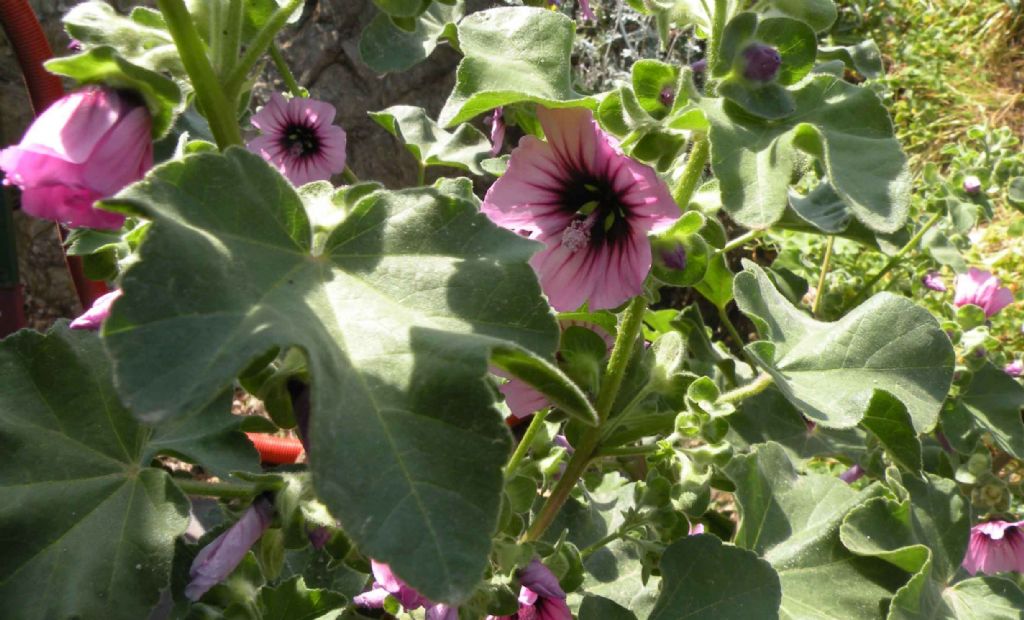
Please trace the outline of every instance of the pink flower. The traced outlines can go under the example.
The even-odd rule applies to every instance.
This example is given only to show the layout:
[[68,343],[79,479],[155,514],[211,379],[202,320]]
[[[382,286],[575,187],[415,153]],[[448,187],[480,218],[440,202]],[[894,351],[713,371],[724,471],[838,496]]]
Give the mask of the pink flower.
[[970,195],[975,195],[981,192],[982,186],[981,180],[976,175],[969,175],[964,178],[962,185],[964,192]]
[[506,128],[503,118],[503,108],[499,106],[495,108],[491,116],[485,119],[485,123],[490,124],[490,139],[492,143],[491,156],[496,157],[501,151],[503,146]]
[[329,180],[331,176],[344,170],[346,161],[346,132],[332,123],[337,112],[333,106],[325,102],[309,98],[294,98],[288,101],[280,93],[273,93],[269,102],[252,117],[252,124],[263,133],[247,143],[247,148],[272,164],[296,186],[319,180]]
[[518,600],[520,604],[517,616],[500,617],[488,616],[486,620],[572,620],[572,615],[566,602],[566,595],[555,576],[545,565],[535,558],[529,565],[519,571],[518,575],[520,580],[521,588]]
[[95,330],[99,328],[104,320],[109,316],[113,302],[122,295],[122,291],[118,289],[101,296],[95,300],[90,308],[70,323],[69,328],[75,329]]
[[442,603],[435,603],[420,594],[395,575],[387,564],[371,559],[371,569],[374,576],[373,587],[368,591],[354,597],[352,602],[361,607],[378,609],[382,608],[388,596],[394,596],[406,611],[414,610],[422,607],[426,607],[426,620],[458,620],[458,607],[452,607]]
[[31,216],[57,221],[71,227],[118,229],[124,222],[124,216],[95,209],[92,203],[113,195],[127,185],[142,178],[152,163],[151,118],[146,106],[133,95],[100,86],[86,86],[61,98],[43,112],[30,127],[19,144],[0,151],[0,167],[6,174],[5,184],[16,184],[22,191],[22,209]]
[[704,534],[705,530],[704,524],[700,523],[696,523],[691,525],[688,532],[688,535],[692,536]]
[[956,282],[954,303],[958,308],[968,304],[977,305],[984,310],[986,317],[991,317],[1013,302],[1014,298],[1010,289],[1000,287],[1001,282],[997,277],[988,272],[974,268],[970,268],[967,274],[957,275]]
[[198,601],[208,590],[228,577],[243,559],[251,547],[261,537],[272,521],[273,506],[266,498],[259,498],[253,502],[240,519],[226,531],[200,550],[190,568],[191,582],[185,587],[185,594],[191,601]]
[[944,292],[948,290],[939,272],[935,271],[928,271],[921,279],[923,285],[930,290],[938,292]]
[[972,529],[967,552],[962,564],[965,570],[973,576],[977,573],[994,574],[1008,571],[1024,573],[1024,521],[1010,523],[999,519],[975,525]]
[[1024,361],[1018,359],[1008,364],[1004,368],[1004,372],[1009,375],[1013,377],[1019,377],[1024,375]]
[[855,464],[840,474],[839,479],[848,484],[850,484],[858,480],[864,476],[865,472],[859,464]]
[[591,310],[613,308],[642,292],[643,283],[651,267],[651,250],[646,233],[667,228],[680,215],[667,187],[652,169],[623,155],[615,140],[600,130],[588,109],[551,110],[538,106],[537,115],[547,137],[547,142],[526,135],[512,152],[507,172],[489,188],[481,209],[494,223],[544,243],[547,247],[534,255],[530,262],[555,310],[572,311],[587,301]]

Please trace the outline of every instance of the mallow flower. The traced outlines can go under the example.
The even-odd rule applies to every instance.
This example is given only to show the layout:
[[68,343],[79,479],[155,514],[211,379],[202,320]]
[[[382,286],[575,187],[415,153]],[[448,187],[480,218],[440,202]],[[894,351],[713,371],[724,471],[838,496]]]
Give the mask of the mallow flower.
[[387,564],[371,559],[371,570],[374,577],[374,582],[371,589],[353,598],[353,603],[360,607],[375,609],[383,608],[387,596],[393,596],[402,606],[407,611],[418,609],[422,607],[426,608],[426,620],[458,620],[458,608],[441,603],[435,603],[420,594],[395,575]]
[[566,595],[555,576],[540,560],[535,558],[524,568],[519,571],[518,575],[521,586],[519,597],[519,609],[516,616],[488,616],[486,620],[572,620],[572,615],[566,602]]
[[150,113],[140,98],[129,93],[91,84],[81,88],[57,100],[33,122],[19,144],[0,151],[0,167],[5,174],[4,184],[14,184],[22,190],[21,205],[26,214],[74,227],[117,229],[124,223],[124,216],[95,209],[92,205],[97,201],[112,196],[127,185],[142,178],[153,163]]
[[962,185],[964,192],[970,195],[975,195],[981,192],[982,186],[981,180],[976,175],[969,175],[964,178]]
[[114,301],[122,295],[121,289],[118,289],[101,296],[94,301],[91,307],[82,314],[73,320],[68,326],[72,329],[95,330],[99,328],[104,320],[109,316]]
[[991,317],[1013,302],[1014,298],[1011,290],[1000,286],[1001,282],[998,278],[989,272],[971,267],[967,274],[961,274],[957,276],[953,304],[958,307],[970,304],[978,306],[985,312],[986,317]]
[[260,155],[275,167],[296,186],[314,181],[327,180],[333,175],[344,170],[346,161],[346,132],[341,128],[332,124],[336,114],[335,108],[328,103],[314,99],[297,97],[287,101],[280,93],[274,92],[268,102],[251,119],[254,126],[263,134],[247,142],[247,149]]
[[194,559],[190,568],[190,581],[185,590],[186,597],[193,601],[198,601],[208,590],[228,577],[243,559],[248,551],[259,539],[272,522],[273,506],[268,499],[261,497],[255,500],[236,523],[210,543],[203,547]]
[[1018,359],[1008,364],[1004,368],[1004,372],[1010,376],[1015,377],[1021,377],[1024,373],[1024,361]]
[[530,261],[552,306],[559,311],[575,310],[586,301],[591,310],[613,308],[642,292],[643,283],[651,267],[652,256],[646,233],[666,229],[681,213],[664,182],[660,180],[654,170],[624,155],[615,140],[600,129],[589,110],[579,108],[551,110],[538,106],[537,115],[548,141],[525,135],[512,152],[506,173],[488,189],[481,210],[496,224],[546,244]]
[[930,290],[938,292],[944,292],[948,290],[939,272],[935,271],[928,271],[921,279],[923,285]]
[[1013,572],[1024,573],[1024,525],[1024,521],[1010,522],[994,520],[978,524],[972,527],[967,552],[962,564],[965,570],[972,575],[979,572],[990,575],[1002,572]]

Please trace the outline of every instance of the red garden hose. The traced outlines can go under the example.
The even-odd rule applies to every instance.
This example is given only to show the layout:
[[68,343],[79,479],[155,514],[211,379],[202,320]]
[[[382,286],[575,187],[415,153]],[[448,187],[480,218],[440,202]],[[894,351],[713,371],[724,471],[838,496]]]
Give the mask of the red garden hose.
[[[39,114],[64,94],[62,85],[58,77],[46,71],[43,65],[53,54],[34,12],[26,0],[0,0],[0,22],[16,54],[35,114]],[[95,299],[109,291],[105,283],[90,280],[84,275],[81,258],[72,256],[65,256],[68,270],[83,308],[89,308]],[[20,288],[14,295],[13,303],[22,304]],[[62,243],[64,240],[64,232],[58,224],[58,230]],[[2,308],[0,312],[8,309]]]
[[290,464],[295,463],[304,450],[301,441],[296,438],[285,438],[256,433],[245,433],[260,454],[261,462],[272,464]]

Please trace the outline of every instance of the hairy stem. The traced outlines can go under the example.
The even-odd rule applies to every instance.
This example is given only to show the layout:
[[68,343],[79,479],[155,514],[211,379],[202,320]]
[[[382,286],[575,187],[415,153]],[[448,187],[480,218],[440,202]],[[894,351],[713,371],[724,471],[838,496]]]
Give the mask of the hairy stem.
[[650,445],[628,446],[622,446],[606,448],[601,448],[595,451],[594,458],[610,458],[624,456],[637,456],[650,454],[658,451],[661,447],[657,444],[648,444]]
[[205,52],[205,46],[198,33],[183,0],[157,0],[157,5],[166,23],[190,79],[198,100],[204,111],[219,148],[223,151],[230,146],[242,144],[241,134],[232,100],[225,94]]
[[275,36],[284,26],[291,15],[305,0],[289,0],[288,4],[280,7],[273,13],[264,26],[256,35],[242,57],[227,77],[225,84],[225,91],[233,97],[237,97],[250,72],[270,46]]
[[763,230],[751,230],[729,241],[722,248],[715,250],[715,254],[724,254],[738,248],[743,246],[748,242],[758,237],[766,231]]
[[631,301],[624,312],[622,322],[618,330],[612,353],[605,371],[595,406],[599,421],[597,426],[587,428],[577,445],[565,471],[522,538],[523,542],[539,539],[554,519],[588,465],[600,441],[603,424],[607,419],[620,387],[637,339],[640,334],[647,303],[645,298],[638,296]]
[[817,286],[817,290],[811,310],[812,316],[817,316],[824,291],[825,283],[829,269],[835,238],[835,236],[829,236],[825,250],[824,256],[822,261],[821,270]]
[[229,498],[243,498],[252,497],[268,490],[273,490],[274,487],[264,483],[259,484],[245,483],[206,482],[188,479],[173,478],[175,483],[187,495]]
[[762,373],[751,382],[723,394],[717,399],[717,403],[736,403],[756,395],[762,392],[773,384],[773,378],[766,373]]
[[342,177],[345,182],[350,185],[354,184],[359,183],[359,179],[355,173],[346,165],[342,173]]
[[510,458],[506,467],[506,478],[511,477],[528,451],[536,436],[542,428],[549,412],[549,408],[545,408],[534,414],[527,429],[518,445]]
[[681,210],[685,211],[693,195],[702,176],[709,154],[709,141],[706,135],[699,135],[695,139],[682,175],[673,192],[673,198]]
[[877,282],[894,268],[910,250],[916,247],[928,230],[930,230],[941,218],[943,214],[940,212],[933,215],[917,232],[886,264],[883,268],[864,285],[856,297],[848,304],[844,307],[843,312],[844,313],[856,306],[869,294],[872,288]]
[[295,97],[304,97],[306,93],[300,86],[277,45],[271,44],[269,51],[272,60],[278,72],[289,91]]

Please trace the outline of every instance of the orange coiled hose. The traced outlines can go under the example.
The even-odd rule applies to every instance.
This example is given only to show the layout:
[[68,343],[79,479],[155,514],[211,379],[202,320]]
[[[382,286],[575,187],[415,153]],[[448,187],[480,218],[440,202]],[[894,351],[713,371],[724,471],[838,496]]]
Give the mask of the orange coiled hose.
[[304,451],[301,441],[296,438],[286,438],[257,433],[245,433],[260,455],[261,462],[272,464],[290,464],[295,463]]

